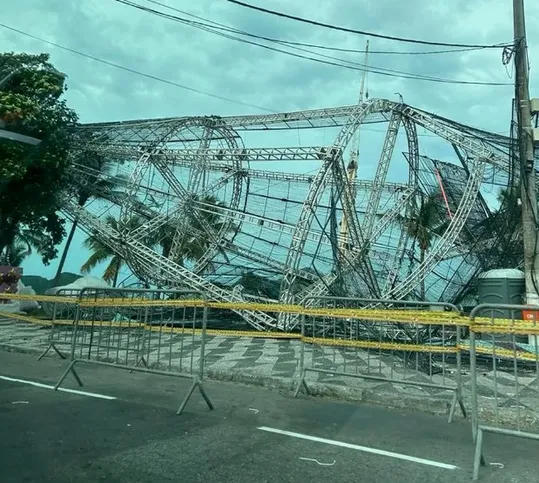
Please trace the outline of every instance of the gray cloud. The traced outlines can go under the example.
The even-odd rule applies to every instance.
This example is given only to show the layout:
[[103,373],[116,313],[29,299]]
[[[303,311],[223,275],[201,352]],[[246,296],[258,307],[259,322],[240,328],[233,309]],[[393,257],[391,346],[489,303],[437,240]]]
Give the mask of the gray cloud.
[[[232,41],[132,9],[111,0],[89,0],[81,2],[27,0],[23,2],[10,2],[9,8],[3,9],[2,22],[31,34],[116,63],[201,90],[275,110],[291,110],[353,103],[357,101],[361,73],[314,63]],[[273,0],[271,8],[329,23],[398,36],[463,43],[494,43],[511,40],[512,36],[511,4],[505,0],[432,0],[428,2],[421,0],[328,0],[324,2]],[[0,28],[0,40],[4,50],[51,53],[52,62],[68,75],[68,101],[78,112],[83,122],[168,116],[255,113],[259,110],[197,94],[110,67]],[[440,84],[392,78],[370,73],[368,84],[371,97],[396,98],[395,93],[400,91],[407,103],[462,122],[492,130],[508,132],[512,87],[466,86]],[[233,27],[268,36],[317,44],[363,49],[366,38],[300,24],[243,9],[224,1],[208,0],[160,0],[178,8]],[[501,61],[499,50],[429,56],[371,56],[370,63],[374,66],[454,79],[511,82]],[[532,68],[531,93],[539,97],[539,78],[534,75],[534,53],[539,52],[539,31],[532,27],[539,22],[539,3],[529,0],[527,4],[528,30]],[[372,38],[371,50],[423,50],[428,48]],[[363,54],[325,53],[356,62],[363,62]],[[435,155],[430,140],[424,142],[429,155]],[[250,0],[254,5],[267,6],[262,0]],[[152,8],[159,8],[143,0],[138,1]]]

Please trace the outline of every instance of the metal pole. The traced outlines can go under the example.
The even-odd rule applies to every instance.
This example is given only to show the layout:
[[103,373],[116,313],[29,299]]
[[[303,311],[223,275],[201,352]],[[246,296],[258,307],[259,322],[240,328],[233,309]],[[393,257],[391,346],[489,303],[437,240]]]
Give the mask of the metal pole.
[[534,161],[534,153],[532,131],[532,118],[529,91],[527,48],[524,6],[524,0],[513,0],[514,18],[515,53],[515,93],[518,110],[518,135],[519,143],[520,173],[522,211],[523,240],[524,248],[524,266],[526,286],[526,300],[528,305],[539,305],[539,297],[534,276],[539,273],[539,259],[537,255],[537,208]]

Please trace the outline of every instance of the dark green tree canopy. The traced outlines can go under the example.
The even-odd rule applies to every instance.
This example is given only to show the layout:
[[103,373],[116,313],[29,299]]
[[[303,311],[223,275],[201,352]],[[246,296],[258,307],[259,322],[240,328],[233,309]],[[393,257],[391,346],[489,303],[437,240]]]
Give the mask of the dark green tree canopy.
[[0,81],[5,80],[0,87],[0,123],[4,129],[40,139],[41,143],[35,146],[0,138],[0,256],[12,248],[20,231],[31,232],[37,252],[42,256],[43,262],[47,263],[57,255],[56,246],[61,242],[64,235],[63,221],[57,214],[60,196],[67,185],[66,172],[71,135],[71,127],[78,121],[75,112],[67,106],[62,96],[66,90],[65,75],[55,69],[50,63],[48,54],[32,55],[28,54],[0,53]]

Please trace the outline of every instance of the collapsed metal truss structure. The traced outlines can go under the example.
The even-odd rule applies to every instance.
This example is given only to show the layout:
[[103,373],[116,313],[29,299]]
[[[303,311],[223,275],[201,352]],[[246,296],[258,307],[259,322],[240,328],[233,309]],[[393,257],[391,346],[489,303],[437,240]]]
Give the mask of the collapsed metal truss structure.
[[[359,105],[288,113],[227,117],[183,117],[81,125],[77,128],[78,142],[71,173],[75,189],[91,193],[90,201],[82,206],[74,195],[66,199],[64,210],[79,226],[125,260],[134,274],[147,285],[170,288],[183,287],[200,290],[213,300],[231,302],[260,300],[310,304],[312,297],[331,294],[398,299],[417,297],[423,282],[430,300],[453,302],[463,294],[475,272],[497,266],[501,257],[493,248],[500,240],[488,226],[492,215],[483,194],[509,183],[514,160],[512,139],[478,130],[401,103],[375,98]],[[355,161],[351,142],[364,125],[378,126],[388,124],[372,179],[358,178],[364,169],[362,157]],[[237,310],[247,323],[260,330],[294,328],[299,320],[279,318],[261,311]],[[418,218],[428,196],[440,193],[435,226],[428,235],[428,247],[418,231]],[[426,134],[457,161],[431,159],[421,152],[420,137]],[[260,287],[271,285],[273,290],[244,290],[241,284],[254,275]],[[300,138],[325,139],[329,131],[333,141],[304,146]]]

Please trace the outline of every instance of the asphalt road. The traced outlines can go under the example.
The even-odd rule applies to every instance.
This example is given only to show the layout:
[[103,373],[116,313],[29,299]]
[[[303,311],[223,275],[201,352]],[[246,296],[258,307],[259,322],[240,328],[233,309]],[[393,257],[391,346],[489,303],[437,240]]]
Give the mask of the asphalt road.
[[[412,412],[408,413],[323,399],[294,398],[264,389],[225,383],[206,382],[206,390],[216,408],[211,412],[196,392],[182,416],[175,416],[175,410],[189,386],[189,381],[92,366],[81,366],[79,372],[85,384],[83,390],[116,398],[107,399],[50,390],[8,378],[54,385],[66,363],[50,357],[37,363],[34,356],[0,351],[0,478],[1,482],[187,482],[362,482],[375,483],[470,482],[473,451],[469,424],[462,420],[449,425],[443,418]],[[539,472],[538,443],[486,434],[485,449],[489,463],[499,463],[482,469],[481,480],[493,483],[537,482]],[[69,377],[65,387],[78,388]]]

